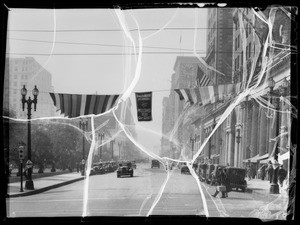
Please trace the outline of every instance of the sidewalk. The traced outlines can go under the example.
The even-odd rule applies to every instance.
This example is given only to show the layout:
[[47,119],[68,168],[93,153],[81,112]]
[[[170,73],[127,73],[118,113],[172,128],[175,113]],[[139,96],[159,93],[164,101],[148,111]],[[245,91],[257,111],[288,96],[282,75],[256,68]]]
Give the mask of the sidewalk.
[[23,192],[20,192],[20,185],[21,187],[20,181],[18,182],[8,183],[7,196],[8,198],[24,196],[41,193],[42,192],[65,185],[78,181],[82,180],[85,178],[80,174],[82,173],[73,172],[72,173],[68,173],[59,175],[51,176],[35,179],[33,180],[34,184],[34,190],[26,190],[25,187],[25,182],[27,182],[23,180]]
[[270,182],[267,180],[255,179],[251,179],[250,182],[247,178],[247,188],[246,192],[253,192],[251,193],[262,197],[269,197],[270,199],[274,199],[274,200],[284,191],[282,187],[281,188],[279,184],[279,194],[270,194]]

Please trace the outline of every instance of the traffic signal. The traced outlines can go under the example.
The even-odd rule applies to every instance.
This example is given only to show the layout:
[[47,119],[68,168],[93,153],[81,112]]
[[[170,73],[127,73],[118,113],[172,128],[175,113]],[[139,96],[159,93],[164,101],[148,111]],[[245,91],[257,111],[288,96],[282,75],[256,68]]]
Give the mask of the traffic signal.
[[22,160],[24,159],[24,146],[19,146],[19,159]]

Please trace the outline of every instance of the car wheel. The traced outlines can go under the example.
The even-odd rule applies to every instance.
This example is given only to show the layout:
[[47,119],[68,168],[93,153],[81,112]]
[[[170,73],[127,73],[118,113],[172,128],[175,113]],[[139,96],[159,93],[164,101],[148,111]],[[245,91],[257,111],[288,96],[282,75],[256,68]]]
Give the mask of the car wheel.
[[241,192],[245,192],[245,187],[244,187],[240,189],[243,191]]
[[132,172],[130,176],[133,177],[133,173]]

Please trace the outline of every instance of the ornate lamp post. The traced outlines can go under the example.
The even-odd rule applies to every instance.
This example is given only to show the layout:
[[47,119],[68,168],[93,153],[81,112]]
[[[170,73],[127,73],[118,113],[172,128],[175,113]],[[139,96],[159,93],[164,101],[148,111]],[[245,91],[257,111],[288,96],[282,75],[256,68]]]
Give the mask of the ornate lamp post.
[[[211,145],[212,139],[212,135],[209,141],[208,157],[208,160],[211,161],[211,153],[212,143]],[[215,127],[216,123],[215,118],[213,119],[212,130],[209,132],[213,132],[212,131]],[[209,137],[209,134],[208,135]]]
[[[27,103],[27,107],[28,125],[28,133],[27,150],[27,154],[28,162],[31,162],[31,111],[32,107],[31,109],[32,102],[34,105],[34,111],[36,111],[37,99],[37,97],[39,93],[39,91],[35,84],[35,88],[32,91],[32,93],[34,97],[33,101],[29,96],[27,100],[26,101],[25,97],[27,94],[27,90],[25,87],[25,85],[24,84],[22,90],[21,88],[22,102],[22,108],[24,112],[25,104],[26,103]],[[25,184],[25,189],[32,190],[34,190],[34,184],[32,180],[32,168],[29,168],[28,171],[28,177]]]
[[[83,150],[82,155],[81,168],[82,166],[81,171],[81,175],[84,176],[85,174],[85,142],[84,140],[85,138],[83,134]],[[79,122],[79,123],[80,130],[81,128],[84,132],[86,130],[88,126],[88,122],[86,119],[85,123],[82,118]]]
[[194,145],[196,141],[196,133],[194,138],[190,137],[190,141],[192,144],[192,150],[191,148],[192,152],[192,159],[193,157]]
[[112,139],[110,143],[111,143],[112,159],[113,161],[113,157],[114,153],[113,150],[113,146],[115,142],[114,138],[113,141]]
[[[79,122],[79,126],[81,130],[82,129],[84,131],[87,129],[88,125],[88,121],[86,121],[84,122],[82,118]],[[84,142],[85,144],[84,140],[85,138],[83,134],[83,146],[82,159],[85,159],[85,146]]]
[[[269,191],[272,194],[279,194],[278,175],[278,162],[277,164],[278,158],[278,143],[277,141],[277,146],[275,147],[274,158],[275,164],[273,164],[273,173],[272,180]],[[276,132],[275,136],[276,138],[279,134],[279,114],[280,106],[279,102],[278,95],[274,92],[275,82],[271,77],[268,81],[268,85],[270,89],[270,93],[269,91],[270,97],[270,102],[271,104],[274,103],[273,98],[277,96],[276,101],[275,107],[276,105],[275,113],[277,114],[276,117]]]
[[121,149],[122,142],[118,142],[119,150],[119,161],[121,157],[120,147]]
[[99,133],[98,136],[100,139],[100,147],[99,156],[101,162],[102,159],[102,149],[103,145],[102,147],[102,142],[104,138],[104,133],[102,132],[103,133]]

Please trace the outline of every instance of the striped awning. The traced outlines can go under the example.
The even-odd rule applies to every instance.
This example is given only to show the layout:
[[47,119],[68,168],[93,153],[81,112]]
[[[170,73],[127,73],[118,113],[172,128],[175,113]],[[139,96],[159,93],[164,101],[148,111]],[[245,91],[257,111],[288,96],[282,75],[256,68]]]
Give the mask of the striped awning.
[[192,104],[206,105],[212,103],[216,103],[214,102],[225,100],[231,97],[233,91],[236,90],[237,85],[239,89],[241,85],[241,83],[236,83],[238,84],[226,84],[215,86],[211,86],[199,87],[187,89],[188,88],[182,89],[174,89],[174,90],[178,95],[180,100],[183,100]]
[[85,115],[95,114],[95,115],[103,113],[107,111],[113,107],[120,95],[87,95],[71,94],[53,93],[49,93],[57,109],[57,111],[61,110],[61,114],[64,114],[65,117],[73,118]]

